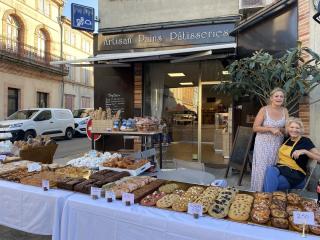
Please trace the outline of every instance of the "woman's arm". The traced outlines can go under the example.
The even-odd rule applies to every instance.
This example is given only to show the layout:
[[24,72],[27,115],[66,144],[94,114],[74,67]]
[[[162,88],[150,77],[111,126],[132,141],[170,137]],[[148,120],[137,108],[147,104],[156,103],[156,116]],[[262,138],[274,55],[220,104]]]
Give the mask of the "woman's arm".
[[262,107],[259,111],[255,119],[253,126],[253,131],[256,132],[265,133],[270,132],[276,135],[282,135],[281,130],[277,128],[267,127],[262,126],[264,119],[265,111],[265,107]]
[[292,155],[294,157],[292,158],[298,159],[300,155],[305,154],[311,159],[318,160],[316,161],[320,162],[320,151],[318,149],[314,148],[313,148],[309,150],[303,149],[299,150],[295,150]]

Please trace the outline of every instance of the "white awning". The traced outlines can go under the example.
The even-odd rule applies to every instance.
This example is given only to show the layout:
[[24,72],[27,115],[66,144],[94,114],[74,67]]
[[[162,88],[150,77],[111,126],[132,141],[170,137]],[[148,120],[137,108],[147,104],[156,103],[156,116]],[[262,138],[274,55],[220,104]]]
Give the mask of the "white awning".
[[92,57],[87,57],[89,58],[71,60],[61,61],[53,61],[49,63],[52,65],[59,65],[66,64],[81,63],[99,61],[106,61],[117,60],[128,59],[148,57],[164,55],[177,54],[188,53],[203,52],[201,51],[216,50],[225,49],[236,48],[236,43],[231,43],[227,44],[218,44],[206,46],[194,47],[190,48],[186,48],[167,50],[154,51],[138,52],[118,53],[102,54]]

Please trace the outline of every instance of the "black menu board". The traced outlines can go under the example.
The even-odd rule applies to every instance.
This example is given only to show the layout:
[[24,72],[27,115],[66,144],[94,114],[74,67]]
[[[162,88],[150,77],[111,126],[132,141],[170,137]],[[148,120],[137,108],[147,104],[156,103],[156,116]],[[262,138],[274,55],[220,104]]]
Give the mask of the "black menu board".
[[108,93],[105,101],[105,105],[106,109],[109,108],[111,109],[113,116],[119,110],[121,110],[121,113],[124,112],[125,108],[125,98],[120,95],[122,94],[114,93]]

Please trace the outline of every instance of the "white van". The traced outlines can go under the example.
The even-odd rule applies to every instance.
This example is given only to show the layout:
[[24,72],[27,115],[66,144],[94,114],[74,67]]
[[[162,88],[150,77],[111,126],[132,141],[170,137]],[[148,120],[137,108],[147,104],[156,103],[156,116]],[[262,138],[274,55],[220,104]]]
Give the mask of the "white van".
[[49,108],[35,108],[31,109],[19,110],[11,115],[4,121],[0,121],[0,139],[2,135],[13,141],[18,140],[26,140],[30,138],[39,135],[48,135],[51,137],[59,137],[63,136],[67,139],[72,139],[75,125],[74,119],[72,113],[69,109]]

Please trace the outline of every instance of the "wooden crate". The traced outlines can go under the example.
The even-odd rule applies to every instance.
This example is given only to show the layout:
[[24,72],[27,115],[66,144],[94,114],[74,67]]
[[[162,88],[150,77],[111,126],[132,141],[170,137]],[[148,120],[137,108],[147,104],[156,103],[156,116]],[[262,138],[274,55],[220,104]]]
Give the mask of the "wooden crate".
[[111,131],[113,127],[113,120],[93,120],[92,123],[92,132],[95,133],[106,133]]

